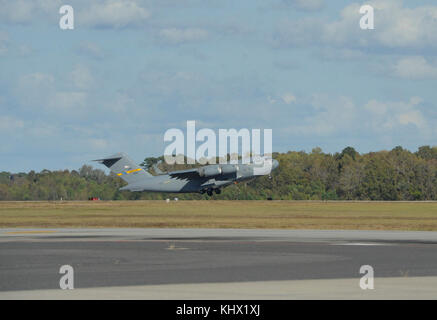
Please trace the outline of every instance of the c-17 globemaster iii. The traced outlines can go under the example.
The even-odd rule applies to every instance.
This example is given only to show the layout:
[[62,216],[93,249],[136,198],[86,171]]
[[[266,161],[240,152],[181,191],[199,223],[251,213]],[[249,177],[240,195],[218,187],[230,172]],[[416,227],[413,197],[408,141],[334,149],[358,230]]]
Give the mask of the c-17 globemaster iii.
[[211,197],[215,191],[218,195],[222,188],[237,182],[251,180],[259,176],[270,175],[272,171],[278,167],[278,161],[269,157],[261,157],[259,161],[244,163],[240,160],[235,164],[230,163],[222,164],[211,164],[196,168],[165,173],[159,172],[159,175],[152,175],[143,168],[135,164],[125,153],[118,153],[103,159],[95,160],[106,166],[114,173],[128,183],[128,184],[119,190],[138,191],[160,192],[175,193],[206,193]]

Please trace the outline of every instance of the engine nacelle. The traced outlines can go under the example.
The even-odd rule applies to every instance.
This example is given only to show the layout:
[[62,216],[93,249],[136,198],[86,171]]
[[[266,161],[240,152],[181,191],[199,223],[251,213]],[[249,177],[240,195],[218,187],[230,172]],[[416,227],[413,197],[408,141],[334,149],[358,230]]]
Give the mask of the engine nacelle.
[[222,173],[224,175],[236,173],[238,170],[238,165],[234,164],[223,164],[225,165],[221,165]]
[[226,175],[235,173],[239,170],[238,165],[234,164],[224,164],[222,165],[210,165],[203,167],[199,168],[199,175],[202,177],[207,177],[221,175]]
[[218,175],[222,174],[222,170],[220,166],[218,165],[210,165],[200,168],[199,169],[199,175],[203,177],[215,176]]

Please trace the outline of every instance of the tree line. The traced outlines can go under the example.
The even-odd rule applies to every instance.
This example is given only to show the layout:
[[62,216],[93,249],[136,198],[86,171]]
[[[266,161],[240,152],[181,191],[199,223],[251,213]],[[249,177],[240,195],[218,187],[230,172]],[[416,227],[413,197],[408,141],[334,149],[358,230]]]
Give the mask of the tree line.
[[[265,176],[246,183],[234,184],[223,189],[221,195],[214,195],[212,199],[230,199],[251,200],[272,198],[273,199],[304,200],[437,200],[437,147],[422,146],[414,153],[399,146],[389,151],[382,151],[359,154],[352,146],[333,154],[325,153],[319,148],[315,148],[309,153],[302,151],[290,151],[286,153],[274,153],[273,157],[278,160],[280,164],[271,177]],[[39,172],[18,173],[0,172],[0,200],[86,200],[93,196],[105,200],[163,199],[177,197],[181,199],[208,199],[208,195],[192,194],[166,194],[160,193],[119,191],[118,189],[126,184],[118,177],[84,164],[80,169],[57,171],[43,170]],[[153,173],[154,166],[162,157],[154,158],[145,158],[141,165]],[[158,167],[163,171],[179,170],[190,167],[182,165],[172,166],[161,163]]]

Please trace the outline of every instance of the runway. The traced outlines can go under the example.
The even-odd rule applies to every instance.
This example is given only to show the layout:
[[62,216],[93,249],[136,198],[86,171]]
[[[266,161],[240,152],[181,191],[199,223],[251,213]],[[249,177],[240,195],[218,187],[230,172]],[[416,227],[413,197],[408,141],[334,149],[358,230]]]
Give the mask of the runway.
[[[437,232],[359,231],[220,229],[0,229],[0,299],[99,299],[200,299],[343,299],[348,298],[367,299],[412,298],[437,299]],[[60,277],[59,268],[63,265],[71,265],[74,270],[74,290],[59,290]],[[362,265],[372,265],[375,275],[375,290],[362,290],[358,284],[363,275],[359,272]]]

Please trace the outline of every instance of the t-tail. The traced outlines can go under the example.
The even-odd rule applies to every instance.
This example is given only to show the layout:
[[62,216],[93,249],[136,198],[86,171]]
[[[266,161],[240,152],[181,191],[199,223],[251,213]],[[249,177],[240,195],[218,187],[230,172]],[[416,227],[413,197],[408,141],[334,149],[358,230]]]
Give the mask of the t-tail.
[[93,160],[101,163],[110,169],[110,171],[114,173],[125,181],[129,184],[133,184],[143,179],[152,177],[152,175],[136,164],[124,153],[118,153],[103,159]]

